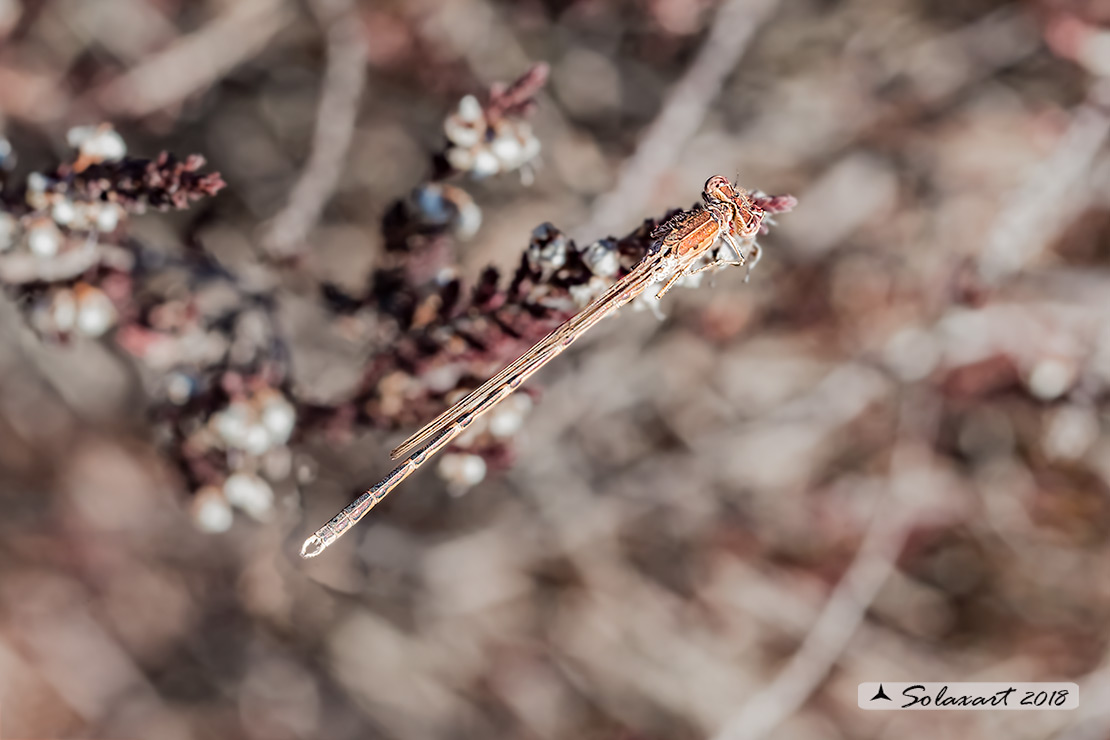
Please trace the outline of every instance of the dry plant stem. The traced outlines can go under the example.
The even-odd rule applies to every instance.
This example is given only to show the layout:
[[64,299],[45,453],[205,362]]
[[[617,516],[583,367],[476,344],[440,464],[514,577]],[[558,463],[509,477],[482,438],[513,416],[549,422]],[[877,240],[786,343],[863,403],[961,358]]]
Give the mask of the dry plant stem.
[[[907,458],[913,444],[904,433],[899,433],[900,440],[892,456],[888,496],[878,499],[876,511],[854,559],[834,590],[813,627],[787,665],[764,690],[748,699],[713,740],[756,740],[769,736],[785,720],[798,710],[826,677],[861,624],[869,607],[892,572],[915,522],[914,509],[906,503],[914,493],[896,490],[908,467]],[[932,426],[936,411],[932,408],[923,410],[925,424]],[[906,426],[908,410],[903,408],[901,426]]]
[[123,75],[92,91],[91,95],[99,106],[114,113],[140,117],[165,109],[206,88],[240,64],[264,49],[277,34],[294,20],[295,15],[284,0],[240,0],[227,5],[227,11],[196,32],[181,39],[164,51],[146,60]]
[[1038,165],[1021,187],[1015,191],[1004,206],[989,235],[986,248],[980,260],[980,271],[985,280],[996,282],[1021,269],[1045,249],[1060,230],[1081,209],[1093,193],[1080,194],[1083,179],[1090,171],[1096,155],[1110,136],[1110,114],[1106,111],[1110,101],[1110,81],[1100,80],[1092,87],[1085,102],[1075,110],[1070,123],[1056,148],[1046,160]]
[[764,690],[747,700],[740,710],[716,736],[714,740],[754,740],[768,736],[779,724],[797,711],[824,679],[861,623],[869,606],[893,570],[894,562],[904,545],[909,528],[901,514],[885,510],[889,500],[880,501],[881,509],[876,514],[854,561],[827,602],[818,620],[788,664]]
[[776,8],[780,0],[727,0],[714,18],[709,35],[693,63],[679,81],[675,83],[661,110],[640,141],[634,153],[624,164],[614,189],[597,200],[592,209],[590,220],[573,235],[582,240],[590,240],[602,234],[618,233],[641,214],[662,174],[674,163],[686,142],[694,135],[704,118],[709,105],[718,95],[728,75],[736,66],[756,31]]
[[287,256],[301,246],[339,181],[353,134],[366,72],[366,45],[354,4],[348,0],[314,0],[311,5],[327,37],[327,64],[323,88],[318,106],[311,153],[302,175],[293,188],[287,204],[268,225],[264,242],[267,251],[276,256]]

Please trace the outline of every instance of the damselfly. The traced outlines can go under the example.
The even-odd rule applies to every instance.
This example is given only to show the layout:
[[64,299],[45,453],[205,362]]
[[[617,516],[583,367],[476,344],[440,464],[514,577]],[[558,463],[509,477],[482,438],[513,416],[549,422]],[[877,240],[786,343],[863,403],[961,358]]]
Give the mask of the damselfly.
[[[515,391],[531,376],[568,347],[598,322],[658,283],[663,283],[654,296],[659,299],[682,278],[725,265],[752,265],[759,255],[745,254],[742,244],[758,250],[753,238],[760,232],[765,213],[743,189],[735,188],[727,178],[719,175],[708,179],[703,190],[701,207],[679,214],[660,225],[653,233],[653,246],[640,262],[599,297],[536,344],[518,359],[444,412],[392,452],[392,458],[406,457],[405,461],[306,539],[301,550],[302,557],[309,558],[318,555],[347,531],[399,484],[465,430],[476,419]],[[732,253],[724,254],[716,246],[723,241]]]

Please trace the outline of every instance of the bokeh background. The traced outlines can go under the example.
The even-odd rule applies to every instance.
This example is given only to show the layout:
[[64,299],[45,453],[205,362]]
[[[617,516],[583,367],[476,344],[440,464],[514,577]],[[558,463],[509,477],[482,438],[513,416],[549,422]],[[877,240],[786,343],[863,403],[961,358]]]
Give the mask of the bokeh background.
[[[0,101],[7,193],[74,156],[66,141],[71,126],[112,123],[133,156],[202,153],[228,187],[186,211],[133,216],[119,242],[146,255],[147,287],[185,303],[202,288],[181,265],[202,262],[255,301],[218,349],[259,358],[279,344],[300,426],[277,460],[271,497],[225,496],[201,486],[159,412],[184,382],[113,333],[60,340],[31,321],[35,296],[9,284],[0,320],[0,738],[667,738],[1110,738],[1110,417],[1110,158],[1110,5],[1100,0],[577,0],[352,2],[348,0],[0,0]],[[761,240],[765,256],[748,283],[736,268],[666,298],[664,319],[630,309],[605,322],[531,383],[540,391],[498,471],[422,471],[320,559],[297,558],[301,540],[389,468],[388,450],[418,426],[415,417],[391,430],[309,423],[306,409],[342,406],[395,321],[364,303],[342,319],[321,295],[367,296],[374,271],[390,261],[382,218],[430,175],[460,98],[517,78],[538,61],[551,69],[528,120],[543,149],[534,171],[451,178],[482,214],[473,238],[444,240],[453,274],[472,284],[490,263],[510,276],[537,225],[548,221],[585,243],[693,203],[710,174],[738,176],[740,185],[800,199]],[[1074,712],[881,714],[855,708],[859,681],[1077,681],[1082,707]]]

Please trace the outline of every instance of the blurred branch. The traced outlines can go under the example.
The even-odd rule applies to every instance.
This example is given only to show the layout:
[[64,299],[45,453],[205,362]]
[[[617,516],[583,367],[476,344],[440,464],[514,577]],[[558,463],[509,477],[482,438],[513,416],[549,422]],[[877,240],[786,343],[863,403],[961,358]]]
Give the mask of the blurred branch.
[[[868,610],[893,570],[917,519],[914,506],[908,504],[918,492],[907,490],[909,481],[915,480],[915,466],[911,461],[915,447],[908,433],[907,404],[903,404],[900,439],[892,454],[890,480],[887,497],[878,499],[873,518],[853,561],[837,585],[813,627],[787,665],[766,688],[747,700],[716,736],[715,740],[754,740],[768,736],[784,721],[800,709],[829,673],[862,623]],[[931,426],[936,411],[926,406],[916,424]]]
[[778,6],[779,0],[728,0],[715,17],[709,35],[689,69],[673,87],[661,110],[622,169],[615,188],[598,199],[586,224],[575,233],[577,238],[590,239],[617,233],[640,214],[660,177],[673,163],[683,147],[701,123],[711,102],[717,97],[728,75],[736,66],[756,31]]
[[240,64],[265,48],[275,36],[293,20],[294,13],[283,0],[240,0],[227,6],[227,11],[205,26],[117,78],[93,90],[90,95],[96,103],[113,115],[145,116],[171,106],[210,86]]
[[853,562],[831,596],[816,623],[788,664],[767,687],[747,700],[736,714],[716,736],[715,740],[753,740],[767,736],[802,706],[825,678],[862,622],[868,609],[894,568],[894,563],[903,547],[910,528],[902,513],[890,505],[888,500],[882,500]]
[[37,123],[51,120],[60,115],[67,105],[66,94],[56,76],[40,71],[6,65],[0,65],[0,108],[5,115]]
[[305,168],[290,194],[288,203],[267,226],[263,242],[266,249],[276,256],[287,256],[300,246],[317,220],[340,179],[353,133],[366,72],[366,46],[354,4],[348,0],[314,0],[311,5],[320,24],[327,30],[327,66],[317,116],[311,153]]
[[1099,80],[1091,89],[1085,102],[1075,111],[1067,128],[1054,151],[1038,165],[1026,180],[1010,197],[995,222],[980,260],[980,272],[987,281],[994,282],[1022,268],[1046,249],[1053,237],[1090,199],[1090,195],[1079,192],[1084,178],[1090,171],[1096,155],[1110,135],[1110,115],[1106,112],[1110,101],[1110,80]]

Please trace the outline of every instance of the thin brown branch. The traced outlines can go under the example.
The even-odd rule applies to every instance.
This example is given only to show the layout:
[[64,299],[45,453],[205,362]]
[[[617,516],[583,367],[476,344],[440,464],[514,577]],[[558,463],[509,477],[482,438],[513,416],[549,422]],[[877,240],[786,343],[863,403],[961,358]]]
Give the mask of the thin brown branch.
[[641,139],[635,152],[624,165],[614,189],[598,199],[587,222],[575,235],[582,239],[599,238],[622,230],[640,215],[660,178],[677,158],[686,142],[694,135],[704,118],[710,104],[718,95],[727,77],[736,66],[755,33],[778,5],[779,0],[728,0],[714,18],[711,31],[695,60],[680,80],[675,83],[660,112]]
[[1110,116],[1106,107],[1110,102],[1110,82],[1103,80],[1093,85],[1085,102],[1076,109],[1069,124],[1052,153],[1035,167],[1021,186],[1008,198],[989,235],[985,250],[980,259],[980,272],[987,281],[995,282],[1021,269],[1032,261],[1048,247],[1056,234],[1091,200],[1092,193],[1081,193],[1083,182],[1090,172],[1098,151],[1104,146],[1110,134]]
[[[827,676],[864,620],[866,613],[891,574],[917,519],[918,512],[909,503],[921,492],[904,490],[914,479],[915,466],[910,460],[915,443],[904,433],[892,456],[889,495],[877,501],[874,515],[853,561],[837,585],[814,625],[785,668],[761,691],[747,700],[716,736],[714,740],[755,740],[771,735],[780,724],[800,709]],[[931,418],[937,414],[931,409],[924,409],[923,414],[927,419],[916,420],[916,424],[934,426]],[[903,411],[900,426],[908,427],[907,411]]]
[[97,105],[114,115],[144,116],[167,108],[208,87],[246,60],[252,58],[269,44],[275,36],[293,20],[294,14],[283,0],[241,0],[227,6],[227,11],[199,30],[180,39],[173,45],[117,78],[93,90],[90,94]]
[[314,0],[312,7],[327,36],[327,67],[317,114],[315,130],[310,157],[285,206],[268,225],[263,240],[265,248],[274,256],[288,256],[301,246],[337,186],[352,138],[365,79],[366,61],[366,47],[354,4],[348,0]]

